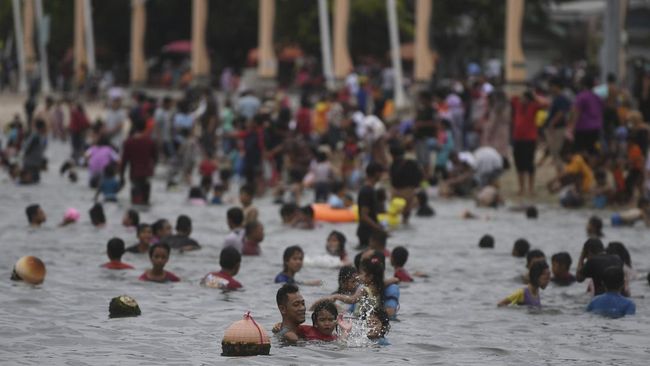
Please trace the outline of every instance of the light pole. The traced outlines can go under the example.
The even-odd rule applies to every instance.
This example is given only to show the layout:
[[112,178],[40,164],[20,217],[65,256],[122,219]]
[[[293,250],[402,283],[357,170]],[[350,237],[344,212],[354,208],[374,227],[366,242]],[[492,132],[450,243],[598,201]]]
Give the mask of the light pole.
[[395,78],[394,93],[394,101],[396,109],[398,110],[406,106],[406,99],[403,87],[403,80],[399,38],[396,5],[395,0],[386,0],[387,11],[388,15],[390,41],[392,64],[394,71]]
[[14,23],[16,43],[17,57],[19,73],[18,78],[18,90],[21,94],[27,90],[25,70],[25,56],[23,47],[24,45],[21,16],[21,9],[20,0],[13,0],[13,9]]
[[320,32],[321,48],[323,63],[323,75],[325,76],[327,88],[332,91],[335,87],[332,65],[332,56],[330,34],[330,29],[328,12],[327,7],[327,0],[318,0],[319,10],[319,18]]
[[41,82],[41,91],[44,93],[51,93],[51,87],[49,77],[48,60],[46,46],[49,40],[49,19],[46,20],[43,15],[43,11],[42,0],[35,0],[35,4],[36,16],[38,24],[38,40]]

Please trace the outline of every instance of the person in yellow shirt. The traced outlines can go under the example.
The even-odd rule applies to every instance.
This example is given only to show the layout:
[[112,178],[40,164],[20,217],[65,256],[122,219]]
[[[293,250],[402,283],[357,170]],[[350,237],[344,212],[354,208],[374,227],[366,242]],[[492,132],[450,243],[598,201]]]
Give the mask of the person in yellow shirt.
[[581,154],[573,152],[570,145],[566,144],[562,147],[561,154],[562,159],[564,162],[564,166],[560,175],[549,182],[548,187],[549,191],[553,193],[560,192],[560,203],[565,207],[581,207],[584,203],[584,196],[590,194],[595,182],[594,174],[590,166],[586,162]]

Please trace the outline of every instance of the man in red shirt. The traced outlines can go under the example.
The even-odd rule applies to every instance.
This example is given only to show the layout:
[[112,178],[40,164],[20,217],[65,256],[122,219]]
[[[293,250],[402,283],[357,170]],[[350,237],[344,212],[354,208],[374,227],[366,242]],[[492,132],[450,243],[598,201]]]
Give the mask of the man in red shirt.
[[156,145],[149,135],[145,133],[145,126],[142,122],[134,124],[134,132],[123,144],[121,164],[120,179],[121,187],[124,183],[124,177],[127,166],[130,166],[129,175],[132,186],[131,191],[131,202],[134,204],[141,204],[148,205],[150,196],[151,186],[149,179],[153,176],[155,166],[157,159],[157,150]]
[[234,290],[242,288],[242,284],[233,278],[239,272],[241,261],[241,255],[237,249],[233,247],[226,247],[221,251],[219,263],[222,269],[218,272],[210,272],[202,279],[201,284],[208,287],[230,290]]

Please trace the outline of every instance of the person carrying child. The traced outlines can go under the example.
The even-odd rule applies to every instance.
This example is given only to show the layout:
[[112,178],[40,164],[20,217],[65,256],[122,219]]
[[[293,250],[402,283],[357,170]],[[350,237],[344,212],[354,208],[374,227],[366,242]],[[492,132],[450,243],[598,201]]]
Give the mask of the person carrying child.
[[603,274],[603,280],[606,291],[602,294],[593,297],[586,309],[587,312],[591,312],[600,315],[611,318],[619,318],[628,315],[634,315],[636,311],[636,307],[633,301],[621,295],[624,284],[624,274],[621,268],[614,266],[606,268]]
[[594,295],[600,295],[607,291],[603,284],[604,274],[605,270],[610,267],[617,267],[623,269],[623,261],[616,255],[609,255],[605,253],[605,249],[601,240],[597,239],[588,239],[584,244],[577,266],[576,275],[576,280],[581,283],[587,278],[592,278]]
[[305,315],[306,311],[305,302],[296,285],[286,283],[277,291],[276,298],[276,302],[282,317],[282,321],[276,332],[276,328],[273,329],[277,337],[286,342],[291,343],[295,343],[300,339],[299,325],[305,321]]

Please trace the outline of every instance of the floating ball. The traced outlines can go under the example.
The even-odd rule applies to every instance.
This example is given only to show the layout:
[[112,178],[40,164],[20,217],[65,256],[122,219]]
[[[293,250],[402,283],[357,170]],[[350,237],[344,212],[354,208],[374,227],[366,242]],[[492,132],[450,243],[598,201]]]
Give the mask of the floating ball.
[[32,284],[41,284],[44,280],[46,273],[46,269],[44,263],[39,258],[32,256],[24,256],[17,261],[14,267],[11,280],[22,281]]
[[109,307],[109,318],[129,317],[133,317],[141,315],[141,311],[138,304],[135,299],[126,295],[123,295],[112,298]]
[[242,320],[237,321],[232,324],[226,329],[222,342],[222,356],[241,356],[268,355],[270,351],[271,345],[270,340],[265,329],[252,318],[249,313],[246,313]]

